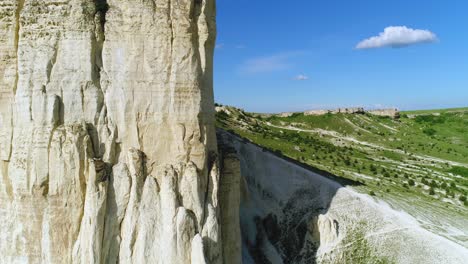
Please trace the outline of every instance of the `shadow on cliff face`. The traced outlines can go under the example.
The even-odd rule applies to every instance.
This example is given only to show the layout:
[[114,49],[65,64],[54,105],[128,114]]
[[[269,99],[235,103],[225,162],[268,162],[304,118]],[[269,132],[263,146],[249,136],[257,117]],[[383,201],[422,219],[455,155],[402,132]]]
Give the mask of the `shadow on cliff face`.
[[241,187],[241,224],[243,247],[243,263],[315,263],[317,251],[321,244],[330,243],[337,239],[340,231],[338,222],[327,217],[326,214],[335,195],[342,187],[361,185],[361,183],[340,177],[280,155],[230,133],[219,130],[218,135],[219,144],[228,145],[236,149],[240,160],[243,183]]

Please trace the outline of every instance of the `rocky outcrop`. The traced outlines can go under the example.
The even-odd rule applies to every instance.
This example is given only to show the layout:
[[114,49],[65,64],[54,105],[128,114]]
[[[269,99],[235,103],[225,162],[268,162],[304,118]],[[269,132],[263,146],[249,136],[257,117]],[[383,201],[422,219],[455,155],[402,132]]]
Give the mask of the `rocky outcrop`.
[[306,111],[305,110],[304,115],[308,116],[309,115],[315,115],[336,114],[340,114],[338,113],[347,114],[363,114],[367,113],[373,115],[394,118],[392,119],[396,119],[400,117],[399,111],[400,110],[392,108],[386,109],[364,110],[366,109],[359,107],[354,107],[356,108],[340,108],[333,110],[314,110]]
[[[361,107],[352,107],[350,108],[339,108],[331,110],[326,110],[322,109],[316,110],[310,110],[302,112],[285,112],[277,114],[255,114],[264,117],[269,117],[274,116],[286,118],[284,117],[291,117],[295,115],[300,115],[302,114],[306,116],[319,116],[329,114],[368,114],[385,117],[389,117],[397,120],[400,116],[399,110],[394,108],[384,109],[367,110]],[[216,108],[217,112],[222,111],[227,112],[227,107],[222,108]]]
[[395,119],[401,118],[400,117],[400,113],[398,109],[392,108],[388,108],[390,109],[381,109],[369,110],[368,113],[374,115],[378,116],[389,117]]
[[294,113],[292,112],[282,112],[284,113],[280,113],[276,116],[283,117],[290,117],[294,115]]
[[341,114],[339,113],[346,114],[364,114],[365,112],[364,108],[360,107],[354,107],[352,108],[338,108],[334,110],[314,110],[306,111],[305,110],[304,115],[322,115],[330,113],[331,114]]
[[[228,242],[238,248],[237,234],[222,244],[222,223],[226,223],[228,232],[235,231],[234,223],[222,218],[221,203],[235,197],[237,182],[229,180],[219,193],[221,177],[214,127],[212,76],[212,63],[215,35],[215,0],[155,0],[151,1],[115,0],[4,0],[0,5],[0,237],[0,263],[221,263]],[[239,252],[234,250],[226,253],[229,259]]]

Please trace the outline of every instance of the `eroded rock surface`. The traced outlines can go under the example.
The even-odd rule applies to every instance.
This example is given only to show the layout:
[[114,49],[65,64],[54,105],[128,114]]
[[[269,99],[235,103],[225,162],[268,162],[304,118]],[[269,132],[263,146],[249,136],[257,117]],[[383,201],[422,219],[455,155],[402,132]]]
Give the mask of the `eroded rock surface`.
[[[0,238],[0,263],[223,263],[222,223],[221,218],[219,185],[221,179],[214,127],[212,76],[212,61],[215,37],[215,0],[106,0],[3,0],[0,4]],[[232,238],[226,243],[240,244]],[[237,196],[229,190],[229,198]],[[231,225],[226,231],[236,230]]]

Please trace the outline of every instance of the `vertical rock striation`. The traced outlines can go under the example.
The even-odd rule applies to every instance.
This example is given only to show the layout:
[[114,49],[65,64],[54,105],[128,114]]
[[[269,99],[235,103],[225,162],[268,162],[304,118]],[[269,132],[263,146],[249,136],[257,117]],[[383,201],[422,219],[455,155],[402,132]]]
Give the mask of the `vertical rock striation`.
[[[239,184],[235,169],[229,167],[229,179],[224,181],[220,174],[214,125],[212,75],[215,34],[215,0],[3,0],[0,4],[0,239],[1,263],[239,263],[238,213],[221,212],[222,202],[236,212]],[[228,226],[224,235],[221,223]],[[235,248],[226,253],[229,243]]]
[[222,141],[220,141],[220,149],[222,160],[222,176],[220,184],[221,202],[221,224],[223,228],[222,236],[223,246],[223,251],[224,263],[242,263],[241,257],[242,255],[241,234],[240,223],[240,212],[236,209],[240,207],[241,197],[241,165],[235,149],[224,145]]

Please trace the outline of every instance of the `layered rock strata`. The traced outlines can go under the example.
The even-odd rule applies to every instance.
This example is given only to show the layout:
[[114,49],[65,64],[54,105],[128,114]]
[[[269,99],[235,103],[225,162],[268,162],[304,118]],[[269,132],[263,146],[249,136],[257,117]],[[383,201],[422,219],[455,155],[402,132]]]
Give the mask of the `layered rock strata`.
[[0,239],[0,263],[219,263],[223,262],[222,224],[231,225],[233,220],[221,219],[221,202],[235,196],[236,182],[220,191],[221,176],[214,129],[212,78],[212,63],[215,35],[215,0],[3,0],[0,4]]

